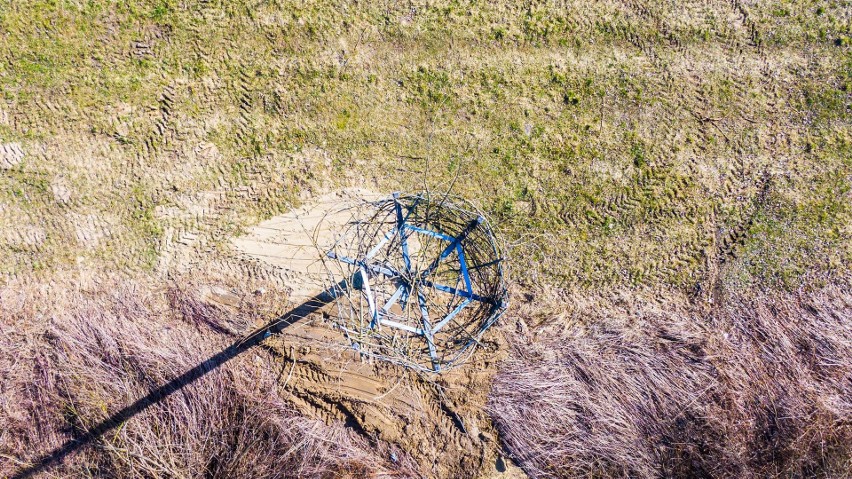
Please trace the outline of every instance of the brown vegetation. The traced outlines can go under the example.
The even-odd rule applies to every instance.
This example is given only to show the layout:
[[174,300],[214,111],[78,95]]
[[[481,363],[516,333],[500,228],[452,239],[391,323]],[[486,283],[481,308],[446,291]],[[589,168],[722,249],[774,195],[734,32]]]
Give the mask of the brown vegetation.
[[647,306],[626,305],[622,311],[592,312],[592,308],[580,309],[554,323],[562,326],[541,328],[538,335],[516,334],[512,357],[495,379],[489,408],[511,452],[532,477],[848,477],[852,472],[852,313],[852,295],[836,286],[816,293],[741,295],[725,298],[709,315],[669,305],[663,311]]
[[[225,335],[214,333],[231,327],[223,321],[251,324],[257,311],[250,303],[233,312],[203,302],[194,287],[159,292],[138,283],[109,281],[101,283],[89,281],[79,287],[14,283],[0,291],[0,425],[0,476],[12,475],[37,464],[44,456],[69,441],[84,439],[112,414],[208,359],[232,340]],[[408,457],[382,443],[369,441],[339,424],[330,426],[299,416],[279,393],[279,369],[266,351],[254,348],[172,394],[134,412],[131,419],[97,437],[87,446],[71,452],[53,472],[64,477],[364,477],[408,475]]]

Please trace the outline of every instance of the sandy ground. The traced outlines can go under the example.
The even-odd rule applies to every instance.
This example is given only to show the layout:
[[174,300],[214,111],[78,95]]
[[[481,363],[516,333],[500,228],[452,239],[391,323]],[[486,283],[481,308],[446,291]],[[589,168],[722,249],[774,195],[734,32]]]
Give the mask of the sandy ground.
[[285,281],[285,286],[291,289],[291,300],[295,302],[302,301],[322,291],[329,281],[323,261],[326,252],[332,248],[336,234],[345,223],[351,219],[351,208],[362,202],[380,199],[384,195],[365,189],[350,188],[322,195],[304,206],[263,222],[249,229],[247,234],[231,240],[234,249],[243,256],[293,273]]
[[[431,477],[525,477],[520,469],[503,457],[496,430],[483,409],[500,354],[502,338],[491,338],[491,351],[474,355],[469,364],[443,375],[424,375],[379,361],[362,359],[357,352],[348,347],[345,339],[325,323],[323,313],[318,313],[303,320],[268,342],[280,355],[282,363],[281,381],[292,394],[292,401],[304,414],[327,422],[342,421],[366,435],[396,444],[417,459],[423,472]],[[283,287],[289,288],[291,302],[299,303],[323,290],[330,283],[321,257],[332,247],[338,228],[351,218],[351,207],[359,202],[382,198],[382,194],[362,189],[348,189],[322,195],[302,207],[260,223],[241,236],[230,241],[241,261],[268,266],[287,273],[281,275]],[[221,303],[227,300],[210,293],[211,300]]]

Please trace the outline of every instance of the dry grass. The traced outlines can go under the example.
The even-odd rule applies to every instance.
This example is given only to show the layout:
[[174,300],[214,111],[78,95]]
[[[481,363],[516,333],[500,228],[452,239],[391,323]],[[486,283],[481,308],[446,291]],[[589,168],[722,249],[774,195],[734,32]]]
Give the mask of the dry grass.
[[[137,284],[108,282],[80,288],[16,284],[0,290],[0,388],[0,424],[0,476],[10,475],[69,440],[82,438],[110,415],[195,366],[226,346],[231,340],[215,331],[222,328],[222,309],[204,305],[188,288],[157,292]],[[257,348],[229,362],[146,409],[69,456],[53,473],[65,477],[367,477],[409,475],[407,456],[379,442],[371,442],[341,425],[329,426],[301,417],[288,405],[278,389],[279,368],[267,353]],[[250,313],[238,313],[238,322],[251,323]]]
[[848,477],[852,472],[852,313],[852,295],[837,287],[812,294],[732,296],[707,316],[685,309],[657,312],[642,310],[624,314],[581,313],[583,321],[556,331],[554,327],[536,337],[517,335],[512,358],[495,380],[489,408],[510,450],[532,477]]

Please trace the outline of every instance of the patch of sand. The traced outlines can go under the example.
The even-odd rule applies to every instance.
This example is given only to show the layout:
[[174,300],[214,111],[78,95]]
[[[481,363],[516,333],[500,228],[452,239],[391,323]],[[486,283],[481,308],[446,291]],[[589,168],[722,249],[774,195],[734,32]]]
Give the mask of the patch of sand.
[[[491,352],[474,355],[469,364],[439,376],[423,375],[391,364],[362,357],[339,332],[330,328],[321,313],[313,313],[265,342],[282,357],[281,384],[289,392],[292,404],[307,416],[329,423],[343,421],[368,437],[377,438],[398,445],[416,460],[425,476],[511,479],[527,477],[503,454],[497,432],[484,408],[492,377],[502,354],[500,345],[492,344]],[[291,291],[289,298],[295,305],[322,291],[330,283],[323,260],[346,223],[352,219],[353,207],[362,202],[380,200],[384,195],[364,189],[346,189],[321,196],[299,208],[258,224],[242,236],[231,240],[233,248],[243,260],[285,271],[276,277]]]
[[285,281],[285,286],[291,288],[291,301],[300,302],[322,291],[328,284],[329,279],[323,262],[326,252],[334,246],[335,236],[345,223],[351,219],[351,208],[365,201],[380,200],[384,195],[365,189],[351,188],[329,193],[317,198],[302,207],[263,222],[251,228],[246,235],[231,240],[233,247],[243,256],[292,272]]

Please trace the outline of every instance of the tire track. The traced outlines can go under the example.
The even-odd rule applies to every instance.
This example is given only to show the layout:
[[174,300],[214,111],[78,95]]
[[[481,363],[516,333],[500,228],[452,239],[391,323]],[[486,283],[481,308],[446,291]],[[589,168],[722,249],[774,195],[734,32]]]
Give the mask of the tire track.
[[139,162],[144,164],[146,160],[154,159],[160,151],[166,146],[174,135],[174,129],[172,120],[177,94],[176,88],[174,83],[169,83],[162,91],[157,100],[157,105],[156,110],[158,114],[155,120],[151,130],[142,140]]
[[750,41],[750,45],[756,48],[760,53],[762,50],[763,44],[757,23],[752,19],[746,6],[741,0],[729,0],[728,4],[739,16],[742,25],[746,31]]
[[717,241],[718,248],[716,255],[718,263],[722,265],[737,258],[737,250],[743,247],[748,239],[748,234],[754,224],[755,219],[758,213],[765,203],[772,184],[770,175],[765,172],[762,176],[757,185],[757,192],[749,202],[749,209],[742,212],[741,219],[732,226],[726,230],[720,230],[719,237]]
[[658,14],[654,12],[646,5],[637,0],[625,0],[625,4],[642,18],[651,23],[671,47],[678,53],[684,53],[686,48],[673,28]]
[[237,94],[236,102],[238,107],[238,115],[235,121],[236,137],[236,141],[240,146],[244,147],[248,146],[252,138],[252,120],[253,106],[252,78],[247,72],[247,67],[242,67],[238,73],[238,78],[235,86]]

